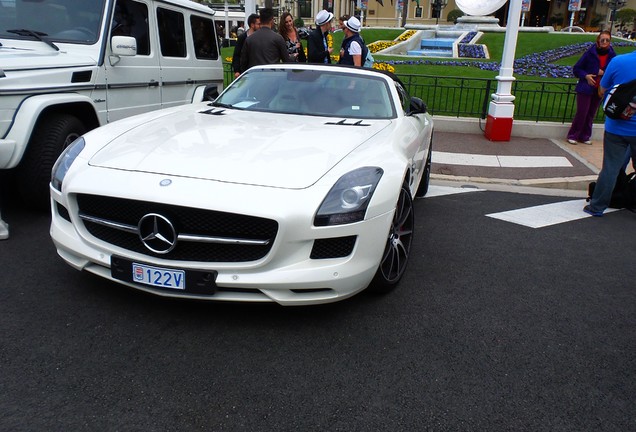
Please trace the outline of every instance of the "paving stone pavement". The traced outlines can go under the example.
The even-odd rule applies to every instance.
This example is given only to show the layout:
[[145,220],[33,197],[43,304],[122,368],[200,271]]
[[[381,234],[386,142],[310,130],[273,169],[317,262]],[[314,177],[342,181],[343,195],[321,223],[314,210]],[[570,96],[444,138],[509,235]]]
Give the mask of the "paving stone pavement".
[[[433,146],[433,163],[431,175],[433,179],[460,182],[556,188],[580,191],[586,191],[588,183],[595,180],[602,164],[602,141],[593,141],[590,146],[580,143],[574,145],[568,144],[565,139],[557,139],[512,137],[509,142],[489,141],[483,134],[444,132],[435,131]],[[501,163],[496,166],[488,157],[496,156]]]

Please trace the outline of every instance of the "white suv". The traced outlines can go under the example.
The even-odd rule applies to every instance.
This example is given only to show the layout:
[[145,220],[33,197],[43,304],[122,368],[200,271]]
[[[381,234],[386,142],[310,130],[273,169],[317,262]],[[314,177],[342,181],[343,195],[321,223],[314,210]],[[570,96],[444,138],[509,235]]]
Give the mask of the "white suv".
[[219,56],[212,9],[186,0],[0,0],[0,169],[16,168],[16,186],[27,204],[41,208],[48,206],[48,186],[52,166],[62,149],[83,133],[106,123],[136,114],[167,107],[215,98],[223,84],[222,60]]

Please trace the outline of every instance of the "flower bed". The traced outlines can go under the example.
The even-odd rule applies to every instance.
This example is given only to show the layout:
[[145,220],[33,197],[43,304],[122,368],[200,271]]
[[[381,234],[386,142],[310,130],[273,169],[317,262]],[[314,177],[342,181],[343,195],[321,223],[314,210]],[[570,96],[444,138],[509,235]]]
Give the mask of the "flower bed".
[[458,56],[461,58],[486,58],[484,47],[484,45],[478,44],[458,43]]
[[381,41],[376,41],[367,45],[367,46],[372,53],[375,53],[397,44],[399,42],[393,41],[388,41],[385,40]]
[[409,30],[404,32],[395,40],[400,42],[405,41],[412,37],[412,36],[416,34],[416,31],[414,30]]
[[466,34],[459,43],[462,44],[469,44],[472,40],[477,34],[478,33],[473,31]]

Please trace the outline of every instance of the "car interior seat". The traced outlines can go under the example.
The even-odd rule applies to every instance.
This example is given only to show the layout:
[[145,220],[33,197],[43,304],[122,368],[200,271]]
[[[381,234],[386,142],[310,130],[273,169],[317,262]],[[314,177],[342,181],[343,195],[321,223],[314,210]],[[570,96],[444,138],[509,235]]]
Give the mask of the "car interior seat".
[[296,92],[291,92],[283,90],[275,96],[269,104],[269,108],[275,111],[289,113],[307,113],[307,105],[303,98]]

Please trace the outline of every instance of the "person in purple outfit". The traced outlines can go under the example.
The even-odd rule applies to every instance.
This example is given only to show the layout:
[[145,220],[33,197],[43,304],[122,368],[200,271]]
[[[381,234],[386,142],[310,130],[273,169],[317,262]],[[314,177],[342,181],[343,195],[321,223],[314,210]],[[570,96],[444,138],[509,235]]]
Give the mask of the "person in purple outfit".
[[598,90],[600,81],[609,63],[617,55],[611,45],[611,35],[609,31],[602,31],[597,37],[596,41],[581,57],[573,67],[574,75],[579,78],[576,88],[576,112],[567,136],[568,143],[573,144],[582,143],[591,145],[592,124],[601,100]]

